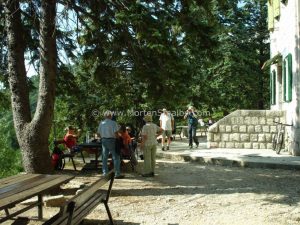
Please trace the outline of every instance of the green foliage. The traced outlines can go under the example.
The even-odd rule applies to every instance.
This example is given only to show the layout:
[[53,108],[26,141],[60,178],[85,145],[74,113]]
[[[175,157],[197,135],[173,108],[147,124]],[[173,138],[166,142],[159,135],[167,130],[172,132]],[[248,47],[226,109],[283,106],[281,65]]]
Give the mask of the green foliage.
[[21,161],[21,156],[19,148],[14,129],[13,128],[12,116],[10,112],[8,111],[0,112],[1,117],[0,122],[0,131],[1,129],[0,138],[0,178],[16,174],[23,170],[22,168]]
[[[0,178],[4,178],[5,177],[14,175],[19,173],[23,171],[23,169],[21,161],[21,154],[19,150],[15,150],[9,149],[4,145],[0,143]],[[4,141],[4,140],[0,138],[0,142]]]
[[11,111],[4,108],[1,108],[0,113],[0,131],[1,129],[0,136],[0,178],[16,174],[23,170],[21,160],[21,154],[20,152],[18,143],[13,125],[13,121]]
[[261,66],[269,58],[268,36],[268,32],[266,28],[266,7],[264,1],[245,1],[243,6],[238,7],[238,1],[232,0],[228,1],[227,8],[216,9],[215,14],[219,16],[219,25],[218,31],[213,35],[217,40],[218,45],[211,53],[211,57],[202,58],[204,57],[195,53],[194,60],[195,65],[194,70],[195,74],[193,78],[195,85],[193,85],[194,94],[193,101],[195,104],[200,103],[201,107],[217,112],[222,111],[225,113],[238,109],[266,109],[268,106],[269,91],[268,82],[269,77],[265,72],[261,70]]
[[[268,77],[260,70],[261,64],[268,58],[269,52],[267,43],[268,33],[266,28],[266,8],[262,1],[244,1],[243,7],[238,6],[239,1],[234,0],[226,1],[170,1],[128,1],[125,5],[118,2],[97,2],[97,7],[82,2],[77,7],[90,8],[91,14],[78,10],[78,15],[82,28],[78,33],[79,46],[82,50],[75,62],[74,66],[63,66],[59,67],[58,86],[55,115],[56,126],[59,133],[67,124],[73,124],[87,131],[95,131],[104,111],[108,109],[125,112],[129,110],[157,110],[165,107],[172,110],[183,110],[191,103],[199,110],[211,112],[217,118],[239,108],[266,108],[268,104]],[[141,119],[127,114],[118,116],[118,121],[126,123],[135,123]],[[96,110],[99,114],[95,115]]]

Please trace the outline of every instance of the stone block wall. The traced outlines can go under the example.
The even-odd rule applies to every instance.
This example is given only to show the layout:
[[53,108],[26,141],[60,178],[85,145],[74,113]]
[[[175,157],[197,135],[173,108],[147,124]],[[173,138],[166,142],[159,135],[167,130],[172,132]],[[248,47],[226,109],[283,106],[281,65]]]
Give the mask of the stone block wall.
[[236,148],[259,149],[272,149],[272,139],[273,135],[277,132],[277,127],[273,121],[285,122],[285,111],[257,110],[238,110],[223,118],[214,124],[209,128],[208,135],[208,148]]

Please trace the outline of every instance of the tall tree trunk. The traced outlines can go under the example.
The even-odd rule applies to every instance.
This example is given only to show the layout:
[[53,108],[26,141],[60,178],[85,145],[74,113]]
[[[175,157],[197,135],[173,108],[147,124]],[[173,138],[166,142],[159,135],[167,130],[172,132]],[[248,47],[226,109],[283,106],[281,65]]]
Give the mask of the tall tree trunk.
[[27,173],[51,173],[52,169],[51,165],[48,145],[48,141],[53,115],[55,94],[56,76],[56,61],[57,57],[56,46],[55,26],[56,4],[56,0],[42,0],[41,9],[40,34],[40,52],[41,58],[39,91],[37,107],[33,119],[31,116],[29,97],[24,59],[25,44],[22,34],[23,27],[21,21],[21,11],[18,0],[8,0],[5,5],[6,17],[6,26],[8,38],[8,59],[9,79],[11,94],[12,109],[14,120],[14,124],[18,140],[22,151],[23,165]]

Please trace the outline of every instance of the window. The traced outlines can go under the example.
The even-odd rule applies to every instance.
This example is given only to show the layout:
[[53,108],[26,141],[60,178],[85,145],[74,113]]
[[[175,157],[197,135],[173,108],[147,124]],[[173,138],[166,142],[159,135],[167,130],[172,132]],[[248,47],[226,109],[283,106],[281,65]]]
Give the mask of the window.
[[273,6],[271,1],[268,1],[268,30],[270,31],[274,31],[274,13]]
[[267,1],[268,5],[268,30],[272,32],[274,31],[274,27],[275,19],[278,20],[280,19],[281,2],[285,3],[288,1],[286,0],[269,0]]
[[283,88],[284,96],[283,94],[284,99],[282,99],[286,102],[288,102],[292,101],[292,85],[293,81],[292,76],[292,55],[290,54],[288,54],[285,58],[283,62]]
[[276,103],[276,72],[277,71],[273,70],[270,75],[270,84],[271,100],[271,105],[275,105]]
[[274,19],[275,17],[278,21],[279,20],[280,14],[280,0],[273,0],[273,5],[274,15]]

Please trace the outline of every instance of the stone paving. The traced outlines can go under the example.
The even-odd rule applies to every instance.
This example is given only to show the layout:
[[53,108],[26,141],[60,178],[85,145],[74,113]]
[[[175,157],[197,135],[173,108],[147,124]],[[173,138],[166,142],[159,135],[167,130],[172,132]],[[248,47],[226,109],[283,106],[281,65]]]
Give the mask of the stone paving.
[[198,148],[189,149],[187,137],[180,140],[176,140],[172,142],[169,151],[162,151],[160,145],[158,145],[157,152],[158,157],[181,161],[181,160],[202,163],[207,164],[211,164],[231,166],[249,167],[266,168],[293,169],[300,170],[300,156],[294,156],[290,155],[286,152],[282,151],[278,156],[275,151],[268,149],[239,149],[235,148],[231,149],[213,148],[211,149],[207,148],[207,142],[205,137],[201,137],[203,138],[199,138],[200,144]]

